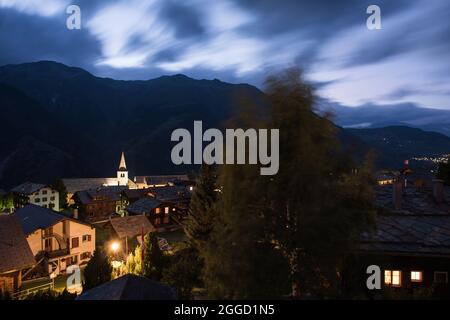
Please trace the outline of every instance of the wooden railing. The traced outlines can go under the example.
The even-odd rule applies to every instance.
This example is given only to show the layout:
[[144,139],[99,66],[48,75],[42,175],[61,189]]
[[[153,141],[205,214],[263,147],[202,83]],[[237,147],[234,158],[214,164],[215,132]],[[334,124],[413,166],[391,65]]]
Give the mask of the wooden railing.
[[42,291],[54,290],[54,284],[52,280],[51,282],[41,285],[24,290],[16,292],[15,293],[11,295],[13,299],[16,299],[21,300],[27,297],[28,295],[36,293]]

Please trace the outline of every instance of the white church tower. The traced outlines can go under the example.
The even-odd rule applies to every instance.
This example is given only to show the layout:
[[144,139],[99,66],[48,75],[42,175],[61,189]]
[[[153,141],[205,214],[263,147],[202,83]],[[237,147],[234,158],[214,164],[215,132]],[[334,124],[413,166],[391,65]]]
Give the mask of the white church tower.
[[120,161],[119,168],[117,172],[117,181],[119,186],[127,186],[128,184],[128,171],[126,167],[124,152],[122,152]]

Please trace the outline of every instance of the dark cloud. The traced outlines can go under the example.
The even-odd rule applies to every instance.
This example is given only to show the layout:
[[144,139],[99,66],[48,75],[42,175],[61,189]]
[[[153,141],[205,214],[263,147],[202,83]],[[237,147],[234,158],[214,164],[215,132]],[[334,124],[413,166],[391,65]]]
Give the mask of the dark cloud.
[[78,30],[68,30],[66,27],[66,17],[68,16],[63,13],[52,19],[36,16],[25,15],[9,9],[0,9],[0,37],[1,41],[0,50],[0,65],[14,63],[19,63],[42,60],[54,60],[71,65],[83,67],[88,69],[92,66],[92,62],[99,58],[101,54],[98,42],[89,35],[84,29]]

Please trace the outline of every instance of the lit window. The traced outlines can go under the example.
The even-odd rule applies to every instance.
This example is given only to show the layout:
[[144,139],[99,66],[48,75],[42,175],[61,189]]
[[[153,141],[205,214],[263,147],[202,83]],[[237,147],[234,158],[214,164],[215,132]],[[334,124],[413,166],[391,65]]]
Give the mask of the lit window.
[[160,214],[161,212],[161,208],[156,208],[155,211],[156,214]]
[[385,270],[384,275],[384,281],[386,285],[390,285],[392,282],[392,272],[389,270]]
[[397,270],[393,270],[395,271],[392,271],[392,286],[401,286],[401,271]]
[[168,214],[169,212],[169,207],[165,207],[165,211],[164,209],[165,214]]
[[411,271],[411,281],[414,282],[422,282],[422,272],[420,271]]
[[390,285],[396,287],[400,287],[401,285],[401,271],[399,270],[385,270],[384,277],[384,281],[386,285]]

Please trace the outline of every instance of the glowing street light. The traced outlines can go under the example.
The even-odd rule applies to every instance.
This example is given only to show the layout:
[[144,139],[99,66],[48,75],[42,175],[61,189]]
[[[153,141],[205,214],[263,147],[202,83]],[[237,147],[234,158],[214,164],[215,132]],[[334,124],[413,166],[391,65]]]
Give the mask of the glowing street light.
[[111,250],[115,253],[119,250],[120,246],[120,245],[117,241],[113,241],[115,242],[112,242],[111,246]]

